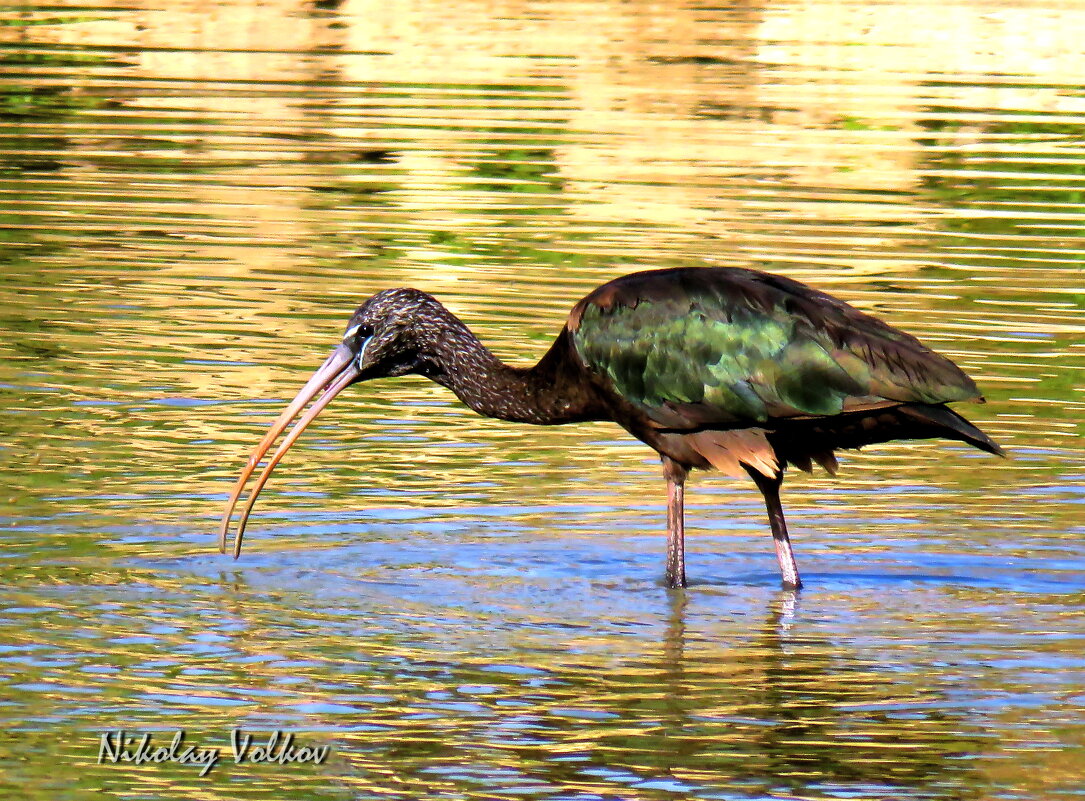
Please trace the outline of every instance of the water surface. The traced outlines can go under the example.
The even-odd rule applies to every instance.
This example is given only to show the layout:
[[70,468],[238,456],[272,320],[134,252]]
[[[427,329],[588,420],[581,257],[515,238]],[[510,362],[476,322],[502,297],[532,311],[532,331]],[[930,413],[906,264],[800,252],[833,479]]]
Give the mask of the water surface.
[[[971,799],[1078,799],[1085,769],[1083,372],[1085,359],[1083,7],[1073,4],[780,2],[776,3],[170,3],[19,3],[0,10],[0,501],[5,499],[0,567],[0,783],[10,798],[120,798]],[[843,455],[841,477],[789,475],[784,499],[807,589],[781,592],[760,498],[751,484],[705,475],[688,492],[688,592],[661,587],[665,486],[653,453],[610,423],[540,429],[481,419],[423,378],[393,379],[348,390],[303,438],[260,499],[240,562],[218,555],[213,531],[231,482],[270,421],[336,341],[354,305],[382,287],[409,285],[435,293],[505,359],[526,365],[545,351],[573,303],[600,282],[637,269],[711,264],[765,268],[809,282],[918,335],[974,375],[989,402],[960,409],[1012,453],[1006,462],[952,442],[893,443]],[[192,765],[97,764],[101,733],[120,729],[225,749],[206,778]],[[228,738],[235,727],[265,738],[277,728],[332,751],[324,765],[232,764]]]

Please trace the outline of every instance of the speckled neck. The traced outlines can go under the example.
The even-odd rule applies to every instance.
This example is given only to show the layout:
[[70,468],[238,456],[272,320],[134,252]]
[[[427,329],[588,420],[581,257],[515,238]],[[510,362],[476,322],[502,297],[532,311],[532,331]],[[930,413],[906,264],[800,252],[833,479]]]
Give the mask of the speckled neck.
[[453,391],[460,400],[479,414],[509,421],[548,425],[605,418],[605,410],[600,408],[595,391],[571,350],[565,329],[548,352],[535,367],[524,368],[507,365],[488,350],[467,326],[441,305],[438,319],[429,319],[422,349],[432,364],[428,377]]

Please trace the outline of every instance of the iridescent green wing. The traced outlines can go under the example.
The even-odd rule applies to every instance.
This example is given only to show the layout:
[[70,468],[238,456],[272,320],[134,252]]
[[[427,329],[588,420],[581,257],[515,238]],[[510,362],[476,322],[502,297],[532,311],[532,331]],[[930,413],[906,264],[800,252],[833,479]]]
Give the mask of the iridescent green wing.
[[977,397],[975,384],[951,362],[922,345],[918,340],[827,295],[780,276],[729,268],[660,270],[630,275],[602,286],[574,307],[568,325],[575,351],[595,378],[664,427],[685,428],[709,425],[744,425],[784,417],[821,416],[903,402],[938,403]]

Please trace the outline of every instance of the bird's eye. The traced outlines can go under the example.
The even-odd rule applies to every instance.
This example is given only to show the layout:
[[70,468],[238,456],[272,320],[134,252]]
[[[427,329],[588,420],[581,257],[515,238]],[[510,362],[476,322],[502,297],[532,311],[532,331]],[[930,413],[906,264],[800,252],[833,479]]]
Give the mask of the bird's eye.
[[373,333],[373,327],[367,324],[359,324],[353,326],[346,331],[343,338],[344,342],[356,337],[363,339],[368,339]]

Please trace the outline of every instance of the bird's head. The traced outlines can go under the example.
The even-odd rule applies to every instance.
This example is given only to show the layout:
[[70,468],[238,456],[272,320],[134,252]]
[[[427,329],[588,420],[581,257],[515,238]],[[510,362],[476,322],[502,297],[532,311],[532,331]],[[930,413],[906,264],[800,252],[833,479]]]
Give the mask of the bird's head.
[[350,358],[346,366],[357,370],[359,374],[348,383],[382,377],[396,376],[425,371],[430,362],[427,358],[427,344],[434,339],[433,327],[438,327],[445,316],[443,307],[430,295],[414,289],[392,289],[380,292],[366,300],[352,315],[347,325],[340,348],[344,349],[341,358]]
[[448,314],[435,299],[425,293],[412,289],[392,289],[383,291],[367,299],[351,316],[341,341],[283,411],[253,451],[229,498],[219,533],[219,548],[224,553],[230,517],[246,482],[279,436],[312,400],[316,401],[300,418],[277,449],[260,475],[239,520],[234,547],[235,558],[239,555],[246,522],[257,497],[274,468],[305,429],[342,390],[355,383],[376,378],[417,373],[431,374],[434,363],[426,345],[436,340],[441,322]]

